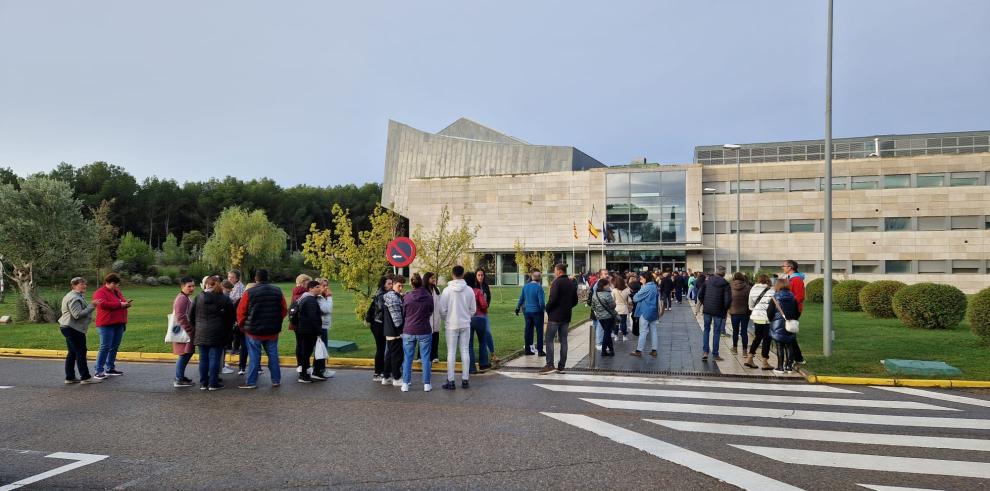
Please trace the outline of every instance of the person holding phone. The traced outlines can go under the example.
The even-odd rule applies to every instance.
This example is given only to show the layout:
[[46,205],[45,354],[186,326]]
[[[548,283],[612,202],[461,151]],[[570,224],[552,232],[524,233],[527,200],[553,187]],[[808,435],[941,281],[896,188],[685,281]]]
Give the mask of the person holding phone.
[[121,281],[119,276],[115,273],[110,273],[104,277],[103,285],[94,292],[92,300],[97,304],[95,323],[100,340],[94,378],[104,379],[110,376],[121,376],[124,372],[117,370],[115,362],[117,354],[125,331],[128,318],[128,311],[134,301],[125,298],[119,287]]

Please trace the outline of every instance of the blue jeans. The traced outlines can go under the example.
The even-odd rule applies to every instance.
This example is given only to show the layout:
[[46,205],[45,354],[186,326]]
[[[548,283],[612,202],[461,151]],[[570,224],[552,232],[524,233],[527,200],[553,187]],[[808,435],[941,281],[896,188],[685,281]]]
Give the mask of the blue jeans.
[[126,324],[117,324],[96,328],[100,339],[96,364],[94,373],[101,374],[108,370],[115,369],[115,362],[118,350],[121,343],[124,332],[126,329]]
[[648,335],[651,336],[652,346],[653,351],[658,351],[658,332],[659,320],[648,321],[645,317],[640,317],[640,333],[637,344],[637,351],[644,351],[646,344],[646,339]]
[[628,314],[619,314],[618,324],[616,329],[624,336],[628,334],[627,326],[628,318]]
[[185,371],[187,366],[193,355],[193,353],[188,353],[179,355],[176,361],[175,380],[180,381],[185,378]]
[[[702,349],[704,354],[711,352],[713,356],[718,357],[720,342],[719,338],[721,333],[724,329],[725,321],[725,317],[716,317],[709,314],[704,314],[704,320],[703,343]],[[714,324],[714,330],[711,328]],[[711,350],[709,349],[711,341]]]
[[423,373],[423,384],[431,384],[431,352],[432,334],[414,335],[402,334],[404,357],[402,375],[403,383],[407,384],[411,383],[412,365],[415,354],[416,344],[418,341]]
[[602,326],[599,320],[596,319],[592,321],[596,331],[596,345],[601,346],[603,341],[604,331]]
[[214,387],[218,386],[219,371],[220,371],[222,364],[223,347],[219,346],[200,346],[199,372],[201,386]]
[[696,301],[697,299],[697,291],[696,287],[692,286],[688,289],[688,298],[692,301]]
[[258,340],[246,335],[246,342],[248,347],[249,357],[248,376],[246,381],[247,385],[256,385],[259,373],[261,362],[261,351],[263,347],[269,360],[268,365],[271,377],[272,383],[280,383],[281,377],[278,354],[278,339],[270,340]]
[[[487,367],[491,364],[489,359],[490,335],[490,331],[488,327],[488,321],[487,317],[472,317],[470,324],[471,329],[470,344],[470,359],[471,369],[475,371],[475,364],[477,363],[482,367]],[[478,338],[479,344],[479,348],[477,357],[475,356],[474,345],[474,340],[475,334]]]
[[524,335],[525,349],[529,350],[534,343],[534,331],[535,331],[537,351],[542,353],[543,349],[543,330],[544,316],[543,312],[525,312],[525,326]]

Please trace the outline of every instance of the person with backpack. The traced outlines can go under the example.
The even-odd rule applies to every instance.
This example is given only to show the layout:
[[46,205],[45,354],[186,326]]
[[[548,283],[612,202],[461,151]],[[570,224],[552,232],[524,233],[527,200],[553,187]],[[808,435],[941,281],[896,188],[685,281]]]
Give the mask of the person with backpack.
[[797,300],[790,290],[790,279],[780,278],[775,285],[775,292],[767,309],[767,315],[771,322],[770,330],[772,339],[777,343],[777,368],[772,372],[780,376],[794,371],[793,345],[796,339],[796,333],[788,329],[788,321],[798,321],[801,314]]
[[375,342],[374,368],[373,383],[378,383],[384,381],[385,367],[384,358],[385,360],[386,340],[384,334],[384,295],[392,289],[392,283],[393,275],[390,273],[380,277],[377,290],[371,299],[371,303],[366,313],[365,320],[369,327]]
[[423,374],[424,391],[429,393],[432,389],[431,382],[431,351],[432,319],[435,308],[432,294],[418,273],[414,273],[411,278],[412,291],[405,295],[403,299],[403,306],[404,324],[402,334],[402,342],[404,353],[401,392],[408,392],[412,381],[412,365],[416,355],[415,348],[418,343]]
[[469,288],[464,280],[464,268],[458,264],[452,268],[452,280],[448,282],[441,295],[439,305],[440,315],[445,319],[447,354],[447,381],[442,388],[446,390],[456,390],[455,369],[457,353],[459,348],[462,366],[462,388],[469,389],[470,352],[470,330],[471,318],[475,313],[477,302],[473,289]]
[[200,350],[199,372],[201,390],[217,391],[225,387],[219,380],[224,349],[231,337],[236,318],[234,307],[228,296],[223,293],[219,277],[211,276],[205,283],[205,289],[192,303],[189,309],[188,320],[195,334],[194,343]]
[[[704,316],[703,351],[702,361],[707,361],[710,351],[715,361],[724,361],[719,355],[720,335],[724,327],[727,312],[732,302],[730,285],[724,278],[726,271],[725,266],[717,266],[716,274],[707,279],[701,287],[698,294],[699,302],[702,306],[702,312]],[[709,344],[711,337],[711,347]]]
[[241,389],[256,389],[258,376],[260,371],[262,349],[268,357],[268,365],[273,387],[279,387],[281,382],[281,374],[279,362],[278,341],[284,319],[288,311],[284,295],[278,287],[270,283],[268,269],[257,269],[255,276],[255,286],[246,289],[237,308],[237,321],[244,331],[249,354],[248,372],[246,381],[237,387]]
[[[755,369],[760,368],[764,370],[772,369],[768,361],[771,342],[770,333],[770,322],[767,316],[767,309],[772,299],[773,289],[769,277],[765,274],[760,274],[755,285],[749,290],[748,306],[751,312],[750,319],[754,325],[755,335],[743,366]],[[758,348],[761,350],[761,363],[759,367],[752,362]]]
[[403,350],[401,337],[404,325],[404,320],[402,293],[405,281],[404,276],[396,275],[392,280],[392,288],[383,295],[383,303],[385,308],[384,313],[383,333],[386,340],[386,349],[384,361],[385,370],[383,376],[382,385],[401,386],[402,374]]
[[617,319],[619,315],[616,310],[616,303],[613,297],[608,278],[603,278],[599,280],[596,291],[592,296],[591,305],[596,317],[602,326],[603,332],[601,356],[614,356],[614,347],[612,333]]
[[633,298],[635,305],[634,315],[640,319],[640,327],[642,331],[639,337],[636,350],[629,354],[640,358],[646,345],[646,336],[652,336],[652,350],[650,354],[654,358],[658,356],[658,326],[660,307],[659,301],[660,297],[657,285],[651,272],[645,270],[640,276],[641,288]]
[[300,367],[298,378],[299,383],[309,384],[315,381],[323,381],[327,380],[322,375],[322,370],[313,370],[310,374],[310,358],[313,354],[317,343],[321,342],[320,337],[322,330],[322,313],[318,298],[322,296],[322,286],[319,281],[309,280],[305,285],[306,291],[292,305],[290,309],[290,322],[295,325],[297,366]]

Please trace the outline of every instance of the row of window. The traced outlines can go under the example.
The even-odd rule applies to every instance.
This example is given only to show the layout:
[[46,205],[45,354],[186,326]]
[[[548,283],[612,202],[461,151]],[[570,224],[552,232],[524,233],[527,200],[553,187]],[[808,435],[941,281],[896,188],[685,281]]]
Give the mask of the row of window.
[[[977,186],[990,184],[990,172],[978,171],[932,173],[832,177],[832,190],[865,190],[888,189],[921,188],[969,186]],[[738,187],[742,193],[761,193],[811,191],[820,191],[824,189],[824,177],[803,178],[746,180],[739,181]],[[706,194],[735,194],[737,190],[737,181],[709,181],[702,184]]]
[[[950,216],[903,217],[841,218],[832,220],[832,229],[834,233],[853,232],[873,232],[970,230],[990,230],[990,215],[973,215],[969,216]],[[815,219],[793,219],[789,220],[741,220],[738,227],[741,233],[811,233],[824,231],[823,220]],[[727,221],[707,221],[703,223],[703,234],[715,234],[736,233],[737,228],[735,219]]]
[[[990,260],[952,259],[954,260],[885,260],[881,261],[833,260],[832,267],[834,275],[851,274],[977,274],[990,273]],[[740,261],[739,269],[744,272],[752,273],[759,270],[770,271],[778,271],[780,267],[780,261]],[[798,261],[801,266],[801,270],[810,273],[823,274],[824,261]],[[727,258],[719,263],[726,266],[732,272],[735,268],[735,263]],[[714,271],[714,262],[706,260],[703,264],[705,271]]]

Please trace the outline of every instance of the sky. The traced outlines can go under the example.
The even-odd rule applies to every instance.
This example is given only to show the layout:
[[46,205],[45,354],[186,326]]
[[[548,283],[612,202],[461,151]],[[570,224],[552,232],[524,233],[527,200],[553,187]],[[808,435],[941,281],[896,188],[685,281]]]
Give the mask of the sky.
[[[625,164],[637,156],[664,163],[691,162],[694,145],[824,138],[826,0],[561,1],[503,0],[398,2],[381,0],[264,2],[246,1],[0,1],[0,165],[22,174],[51,170],[62,161],[79,166],[98,160],[120,165],[140,179],[155,175],[183,182],[231,175],[246,179],[269,177],[285,185],[304,183],[321,186],[382,180],[388,119],[435,132],[463,116],[535,144],[574,146],[607,164]],[[833,110],[834,137],[990,129],[990,2],[983,0],[835,0]]]

